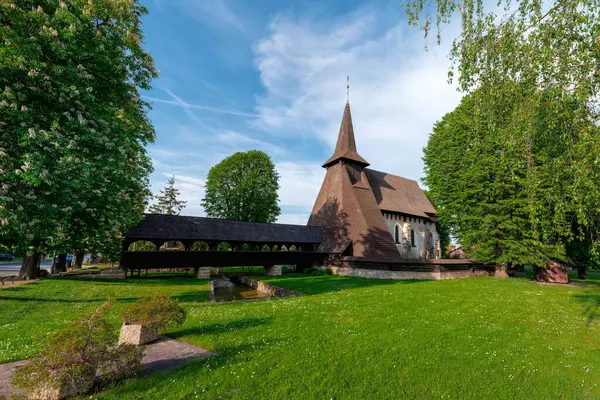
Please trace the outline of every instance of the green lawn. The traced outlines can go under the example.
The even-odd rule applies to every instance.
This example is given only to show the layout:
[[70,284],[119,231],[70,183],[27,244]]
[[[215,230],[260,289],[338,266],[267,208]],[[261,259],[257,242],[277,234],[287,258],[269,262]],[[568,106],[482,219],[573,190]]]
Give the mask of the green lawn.
[[[148,278],[120,280],[107,280],[84,278],[55,278],[0,291],[0,363],[34,355],[39,351],[39,340],[57,331],[82,312],[91,309],[109,295],[118,298],[117,307],[154,292],[163,292],[179,298],[190,314],[184,326],[168,334],[216,352],[217,356],[162,374],[130,381],[100,394],[98,398],[117,399],[239,398],[307,399],[428,398],[500,398],[506,399],[600,398],[600,288],[597,274],[585,288],[539,285],[527,279],[500,280],[485,278],[444,281],[385,281],[326,276],[290,275],[263,279],[274,284],[306,293],[303,297],[262,301],[229,303],[207,303],[208,282],[189,278]],[[115,311],[111,317],[116,331],[119,323]]]

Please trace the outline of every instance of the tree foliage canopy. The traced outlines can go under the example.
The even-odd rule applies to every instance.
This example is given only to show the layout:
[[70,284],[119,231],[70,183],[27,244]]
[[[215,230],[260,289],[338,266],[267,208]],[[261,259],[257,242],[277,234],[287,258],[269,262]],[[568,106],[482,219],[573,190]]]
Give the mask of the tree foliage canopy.
[[[479,187],[488,197],[487,203],[496,207],[492,213],[478,216],[499,219],[485,222],[487,226],[500,227],[503,233],[513,237],[515,255],[527,251],[536,260],[565,252],[558,243],[566,238],[585,242],[588,237],[598,244],[598,236],[593,233],[600,207],[600,136],[597,131],[600,119],[599,89],[600,85],[600,2],[583,0],[544,2],[540,0],[499,1],[496,6],[476,0],[437,0],[432,4],[417,0],[408,3],[406,8],[410,23],[420,26],[426,35],[436,29],[439,44],[443,25],[459,18],[461,28],[459,37],[454,40],[450,54],[452,63],[449,73],[450,81],[456,77],[461,90],[472,95],[453,114],[437,125],[427,156],[431,173],[437,168],[433,153],[437,141],[451,130],[456,137],[471,135],[466,143],[465,160],[459,160],[459,154],[455,153],[456,163],[470,169],[467,159],[477,163],[482,170],[471,170],[474,175],[472,193]],[[450,191],[457,189],[432,176],[428,180],[436,180]],[[527,237],[517,240],[524,231],[524,220],[529,225]],[[480,152],[481,160],[474,160],[469,156],[474,150]],[[472,110],[475,119],[469,120],[464,108]],[[457,127],[462,124],[462,134]]]
[[0,236],[7,238],[16,249],[36,252],[78,249],[102,250],[106,243],[112,250],[120,234],[141,217],[149,193],[147,177],[152,168],[144,146],[154,140],[154,130],[147,116],[148,104],[141,100],[139,89],[149,89],[150,80],[157,75],[152,58],[142,49],[141,17],[147,10],[136,1],[86,0],[52,1],[22,0],[8,0],[0,2],[0,130]]
[[[581,203],[572,197],[576,194],[577,170],[569,167],[572,162],[572,148],[581,140],[578,129],[572,129],[569,137],[565,138],[557,131],[559,126],[570,124],[577,109],[577,101],[567,94],[558,101],[556,95],[546,93],[541,101],[542,105],[533,116],[535,129],[523,136],[517,116],[525,106],[521,101],[505,102],[500,105],[483,104],[476,94],[464,97],[459,106],[436,124],[424,153],[426,176],[424,180],[430,189],[429,194],[436,205],[441,220],[445,221],[462,244],[467,255],[491,262],[542,266],[550,259],[566,260],[565,243],[571,242],[578,234],[571,229]],[[587,210],[586,215],[593,217],[595,210]],[[511,85],[513,90],[518,91],[518,85]]]
[[172,215],[179,215],[182,210],[184,209],[187,202],[178,199],[180,193],[179,189],[175,188],[175,178],[173,175],[167,182],[164,189],[160,189],[160,194],[156,196],[157,202],[149,207],[149,213]]
[[280,213],[278,202],[279,176],[272,161],[266,153],[256,150],[251,150],[246,152],[238,152],[228,157],[210,169],[207,180],[205,198],[201,201],[206,213],[210,217],[253,222],[275,222]]

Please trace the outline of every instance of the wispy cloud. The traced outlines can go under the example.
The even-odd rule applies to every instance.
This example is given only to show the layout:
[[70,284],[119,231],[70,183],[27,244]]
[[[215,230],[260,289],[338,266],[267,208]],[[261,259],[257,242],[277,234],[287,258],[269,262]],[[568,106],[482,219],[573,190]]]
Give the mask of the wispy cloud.
[[320,141],[331,150],[335,144],[346,96],[346,76],[351,75],[350,100],[359,152],[370,162],[374,168],[416,179],[422,175],[422,149],[435,122],[457,105],[461,97],[454,87],[447,85],[447,47],[435,48],[426,53],[421,31],[408,27],[404,21],[382,30],[378,22],[384,17],[372,11],[350,14],[332,21],[278,17],[272,21],[270,35],[255,45],[256,60],[266,92],[258,101],[257,110],[261,115],[258,125],[261,129]]
[[285,151],[280,147],[270,143],[233,131],[225,131],[217,135],[217,139],[221,142],[238,148],[243,147],[255,147],[262,150],[266,151],[268,153],[273,153],[280,154]]
[[161,5],[175,5],[187,16],[191,17],[211,27],[222,30],[233,30],[246,36],[248,35],[248,29],[244,20],[234,9],[230,0],[157,0]]
[[172,105],[186,109],[193,109],[212,112],[222,114],[238,116],[240,117],[255,118],[259,117],[259,114],[240,111],[232,109],[221,108],[210,106],[194,104],[189,103],[183,100],[178,96],[168,89],[164,89],[167,94],[172,98],[171,100],[156,98],[157,97],[144,96],[145,99],[155,102]]

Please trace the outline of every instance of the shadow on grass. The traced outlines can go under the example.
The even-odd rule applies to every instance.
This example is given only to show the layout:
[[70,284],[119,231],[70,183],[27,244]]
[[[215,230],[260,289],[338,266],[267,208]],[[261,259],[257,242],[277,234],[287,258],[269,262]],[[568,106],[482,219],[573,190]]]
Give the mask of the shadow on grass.
[[[272,339],[264,340],[216,350],[217,354],[203,359],[189,362],[181,365],[172,370],[160,372],[151,375],[141,376],[124,383],[120,382],[114,382],[97,387],[95,392],[91,393],[102,399],[112,399],[116,395],[126,398],[132,396],[135,398],[144,398],[142,394],[146,391],[153,388],[170,387],[174,381],[187,382],[191,375],[197,376],[200,369],[208,370],[208,374],[222,367],[234,364],[241,358],[248,359],[250,354],[268,346],[273,346],[283,340],[274,338]],[[100,393],[112,390],[117,392],[109,393]]]
[[270,284],[310,295],[347,290],[401,284],[411,284],[425,282],[422,280],[399,280],[373,279],[349,277],[333,275],[316,276],[301,274],[290,274],[274,278],[270,277],[260,276],[254,277],[258,280],[263,280]]
[[190,327],[169,333],[169,337],[178,338],[186,336],[197,336],[205,334],[221,334],[248,328],[265,325],[271,322],[271,318],[257,318],[254,317],[250,318],[246,318],[224,323],[220,323],[210,324],[202,326]]
[[207,280],[201,280],[191,276],[175,275],[177,276],[162,276],[133,277],[133,278],[122,279],[95,277],[72,276],[64,277],[53,277],[48,279],[57,280],[62,280],[88,282],[99,284],[124,285],[130,285],[142,286],[146,285],[151,286],[178,286],[182,284],[191,285],[206,285]]
[[600,294],[596,293],[586,292],[582,292],[572,296],[572,298],[579,302],[583,307],[583,311],[587,318],[588,322],[588,326],[593,323],[600,318]]
[[[103,297],[97,297],[85,299],[50,298],[17,296],[0,296],[0,300],[11,300],[22,301],[43,302],[70,303],[96,303],[106,301],[109,296]],[[207,302],[209,293],[209,290],[200,290],[198,291],[194,291],[172,296],[182,302]],[[120,303],[130,303],[138,300],[143,297],[151,296],[153,293],[148,293],[137,297],[117,297],[116,300]]]

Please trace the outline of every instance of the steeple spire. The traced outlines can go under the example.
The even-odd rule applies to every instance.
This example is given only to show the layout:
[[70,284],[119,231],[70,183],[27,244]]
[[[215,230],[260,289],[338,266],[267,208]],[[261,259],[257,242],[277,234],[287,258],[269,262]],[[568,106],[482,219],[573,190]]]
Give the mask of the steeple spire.
[[350,87],[349,82],[349,76],[347,76],[347,87],[346,85],[347,92],[347,96],[346,100],[347,100],[346,102],[348,105],[349,101],[349,91]]
[[349,102],[347,102],[345,108],[334,153],[322,166],[326,168],[339,160],[344,159],[349,161],[353,161],[364,167],[368,166],[369,164],[366,160],[359,155],[357,151],[354,133]]

